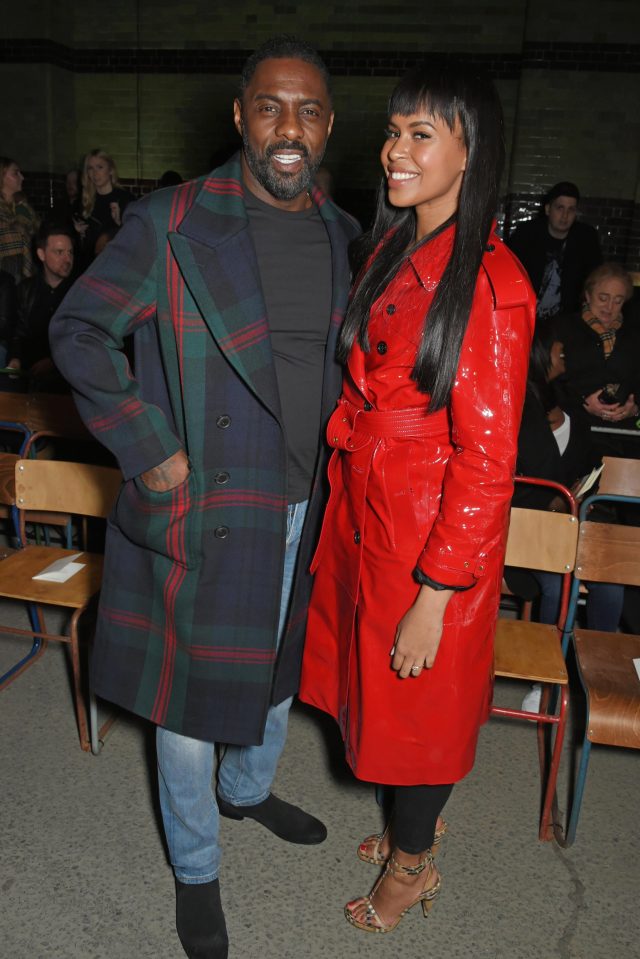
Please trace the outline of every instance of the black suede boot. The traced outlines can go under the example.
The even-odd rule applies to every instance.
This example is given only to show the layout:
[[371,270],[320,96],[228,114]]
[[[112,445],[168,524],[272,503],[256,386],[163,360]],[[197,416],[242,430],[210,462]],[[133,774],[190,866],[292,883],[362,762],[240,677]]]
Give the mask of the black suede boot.
[[228,939],[224,915],[221,904],[219,883],[218,879],[203,884],[185,884],[176,879],[176,928],[182,945],[189,959],[228,959]]

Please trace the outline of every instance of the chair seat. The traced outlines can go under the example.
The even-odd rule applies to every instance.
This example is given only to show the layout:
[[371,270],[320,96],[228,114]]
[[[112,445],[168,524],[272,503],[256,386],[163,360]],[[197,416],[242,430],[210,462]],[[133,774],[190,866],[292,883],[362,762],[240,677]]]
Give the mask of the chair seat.
[[589,711],[587,735],[591,742],[625,747],[640,748],[640,680],[632,659],[640,658],[640,636],[620,633],[604,633],[596,631],[577,629],[574,635],[577,660],[589,701]]
[[563,657],[557,629],[553,626],[516,620],[498,619],[495,641],[494,667],[496,676],[527,680],[531,682],[550,683],[564,685],[568,683],[568,677]]
[[44,569],[57,560],[77,554],[78,551],[42,546],[29,546],[15,552],[0,563],[0,596],[41,604],[66,607],[78,609],[84,607],[90,598],[99,591],[102,577],[103,555],[82,552],[77,561],[84,564],[84,568],[64,583],[57,583],[31,579],[35,575],[41,573]]

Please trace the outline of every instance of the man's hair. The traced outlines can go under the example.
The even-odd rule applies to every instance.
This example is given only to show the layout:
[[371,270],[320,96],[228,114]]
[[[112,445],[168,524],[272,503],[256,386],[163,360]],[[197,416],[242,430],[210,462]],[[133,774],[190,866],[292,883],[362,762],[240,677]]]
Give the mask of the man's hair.
[[44,250],[50,237],[62,235],[67,237],[73,245],[75,241],[73,234],[69,226],[64,223],[57,222],[49,220],[45,220],[40,226],[35,237],[35,248]]
[[246,61],[241,74],[239,93],[241,99],[259,64],[263,61],[269,59],[298,59],[306,62],[316,67],[322,75],[330,98],[331,98],[331,80],[328,68],[316,50],[307,42],[289,34],[282,34],[269,39],[252,53]]
[[545,205],[550,203],[561,196],[573,197],[578,203],[580,199],[580,192],[576,184],[569,181],[561,181],[553,186],[548,192],[545,197],[544,202]]

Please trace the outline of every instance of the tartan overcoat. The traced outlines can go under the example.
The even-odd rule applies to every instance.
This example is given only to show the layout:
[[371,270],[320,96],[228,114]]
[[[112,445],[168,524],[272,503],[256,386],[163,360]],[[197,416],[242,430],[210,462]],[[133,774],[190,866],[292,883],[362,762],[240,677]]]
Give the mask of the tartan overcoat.
[[[238,155],[206,177],[149,196],[128,208],[121,231],[72,289],[52,321],[50,333],[54,362],[73,387],[77,407],[89,429],[117,458],[125,480],[107,525],[106,560],[91,667],[93,687],[101,696],[178,733],[205,740],[241,744],[261,743],[268,707],[295,693],[298,684],[310,581],[308,567],[322,515],[326,459],[322,445],[303,536],[287,631],[276,656],[276,642],[286,530],[286,448],[269,332],[255,252],[249,231]],[[333,287],[323,381],[322,432],[340,391],[341,370],[334,358],[338,330],[347,302],[349,283],[347,244],[358,232],[357,224],[317,190],[314,194],[331,243]],[[190,477],[174,491],[152,493],[138,477],[184,447],[191,463]],[[133,334],[135,377],[122,350],[124,337]]]

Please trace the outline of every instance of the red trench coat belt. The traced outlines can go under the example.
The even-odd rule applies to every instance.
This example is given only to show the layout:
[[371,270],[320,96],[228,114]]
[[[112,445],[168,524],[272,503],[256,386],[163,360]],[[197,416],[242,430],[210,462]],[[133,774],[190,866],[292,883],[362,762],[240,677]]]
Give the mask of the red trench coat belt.
[[449,424],[446,409],[432,414],[428,413],[426,406],[385,411],[369,411],[358,408],[343,398],[329,421],[327,432],[328,442],[333,448],[349,451],[361,450],[373,439],[397,438],[416,439],[431,437],[449,437]]

